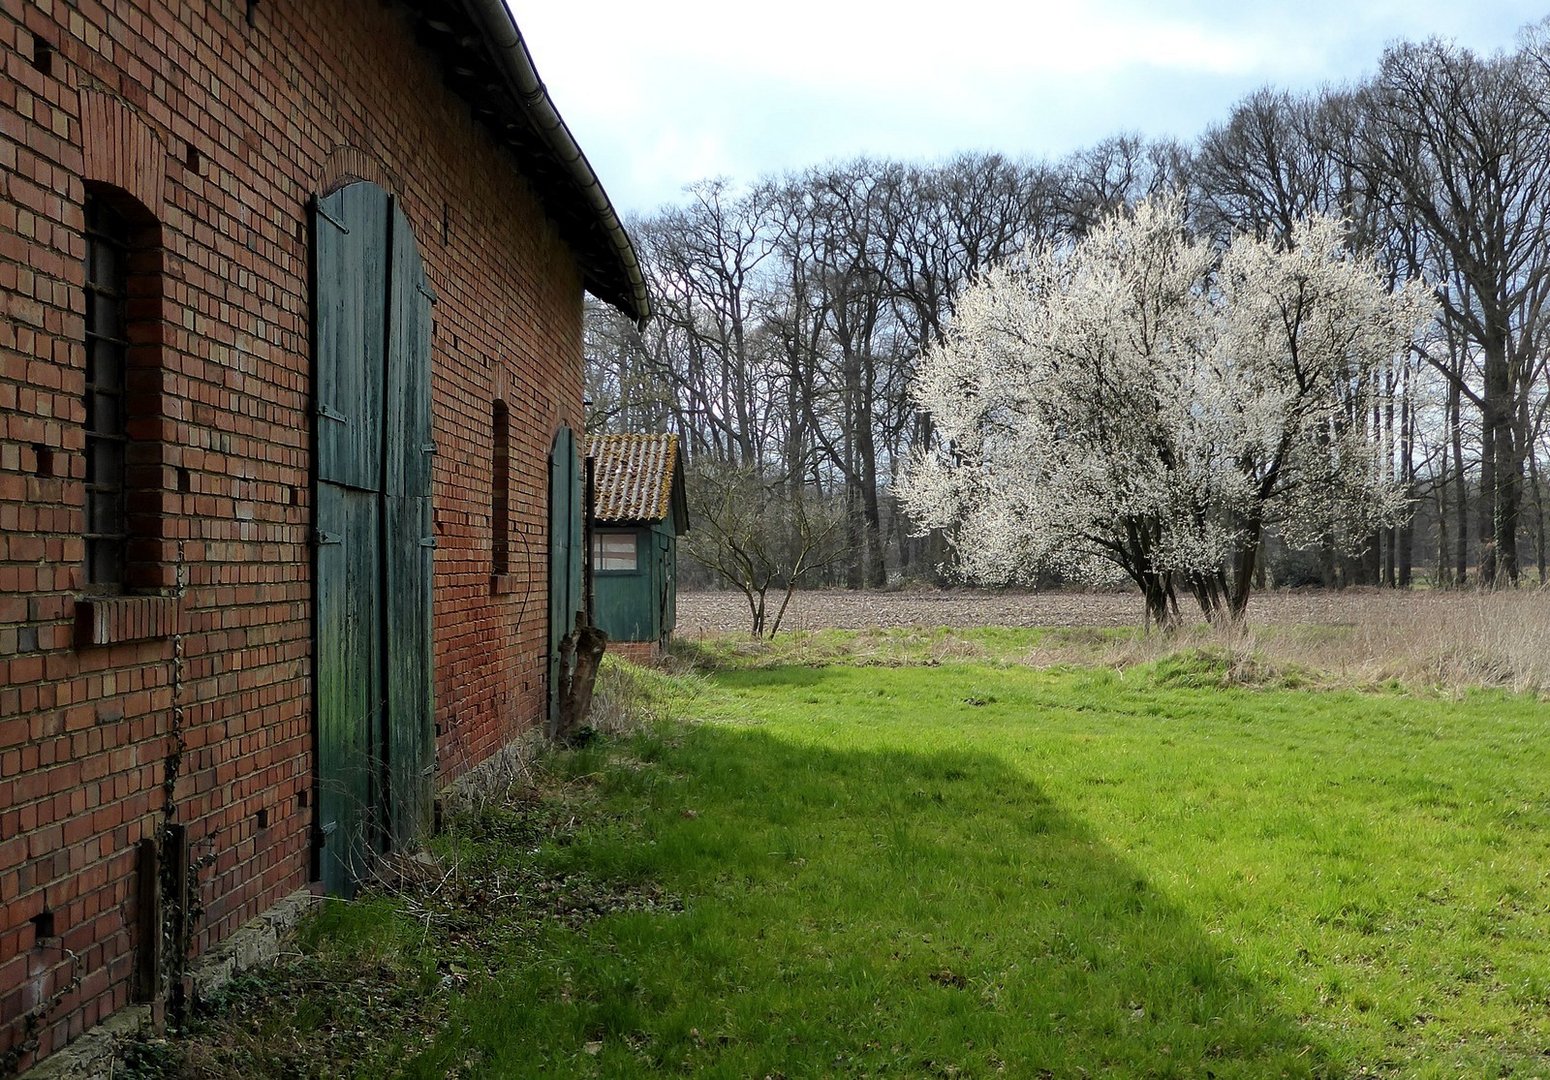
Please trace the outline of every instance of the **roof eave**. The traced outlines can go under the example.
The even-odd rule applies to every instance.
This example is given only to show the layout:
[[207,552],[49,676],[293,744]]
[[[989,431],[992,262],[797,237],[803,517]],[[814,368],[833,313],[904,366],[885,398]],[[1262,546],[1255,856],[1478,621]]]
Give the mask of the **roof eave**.
[[596,527],[625,529],[632,528],[648,528],[662,524],[665,518],[609,519],[594,517],[593,523]]
[[614,273],[605,277],[588,268],[583,269],[587,289],[641,325],[651,316],[650,298],[634,246],[601,183],[548,94],[520,32],[503,0],[461,0],[461,5],[478,27],[506,85],[555,163],[560,166],[573,196],[583,202],[612,257]]

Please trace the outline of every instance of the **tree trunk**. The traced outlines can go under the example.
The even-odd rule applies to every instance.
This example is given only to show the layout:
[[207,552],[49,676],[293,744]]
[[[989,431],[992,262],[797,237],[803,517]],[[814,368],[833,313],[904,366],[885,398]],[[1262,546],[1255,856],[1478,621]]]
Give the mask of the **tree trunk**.
[[1234,556],[1234,564],[1232,568],[1231,590],[1228,596],[1227,614],[1234,621],[1242,621],[1245,616],[1250,596],[1256,577],[1261,575],[1260,558],[1263,541],[1263,523],[1255,521],[1245,525],[1245,537]]
[[1517,441],[1512,414],[1503,415],[1504,409],[1497,409],[1494,440],[1495,468],[1492,521],[1492,540],[1496,563],[1493,584],[1499,587],[1517,585],[1519,580],[1518,537],[1522,498],[1522,461],[1517,452]]
[[1140,582],[1146,607],[1146,626],[1148,630],[1155,629],[1170,631],[1177,626],[1179,618],[1177,603],[1170,578],[1166,575],[1154,573],[1143,574]]
[[754,638],[763,638],[765,621],[765,604],[766,590],[758,588],[750,584],[746,584],[741,587],[750,608],[751,621],[750,636]]
[[861,525],[856,557],[859,564],[855,587],[880,588],[886,584],[886,568],[884,564],[880,510],[877,491],[876,460],[872,410],[863,385],[860,357],[847,359],[845,371],[846,391],[853,402],[852,413],[855,419],[853,474],[859,486]]
[[1447,477],[1447,451],[1445,446],[1441,478],[1436,487],[1436,500],[1438,520],[1435,572],[1435,582],[1438,587],[1452,587],[1454,584],[1449,556],[1451,544],[1449,525],[1450,508],[1447,501],[1448,482]]
[[1461,587],[1468,583],[1468,543],[1469,537],[1468,486],[1463,447],[1461,411],[1462,402],[1461,391],[1455,383],[1451,389],[1449,406],[1453,454],[1456,472],[1456,490],[1455,521],[1454,584]]
[[865,586],[865,569],[866,521],[858,490],[854,483],[847,483],[845,496],[848,548],[850,556],[846,566],[846,587],[858,591]]
[[1545,586],[1547,578],[1546,518],[1543,496],[1536,455],[1531,451],[1527,455],[1529,477],[1535,510],[1535,544],[1536,566],[1539,584]]
[[1378,529],[1370,534],[1360,556],[1354,561],[1352,577],[1355,584],[1368,586],[1382,585],[1383,550],[1386,530]]
[[[1391,368],[1385,375],[1385,398],[1382,408],[1382,421],[1381,445],[1389,448],[1384,467],[1385,479],[1392,482],[1394,478],[1394,459],[1393,448],[1399,443],[1395,436],[1395,380],[1394,373]],[[1396,555],[1397,527],[1390,525],[1381,530],[1381,552],[1376,583],[1391,588],[1396,587]]]
[[1400,461],[1401,479],[1411,510],[1398,528],[1396,539],[1398,565],[1396,583],[1398,588],[1409,589],[1412,583],[1414,547],[1414,520],[1418,505],[1414,463],[1415,419],[1410,397],[1410,386],[1408,376],[1404,382],[1404,397],[1401,404],[1400,427]]
[[1207,622],[1213,625],[1219,625],[1232,619],[1231,600],[1232,593],[1223,571],[1219,570],[1208,574],[1193,574],[1189,576],[1189,585]]
[[1497,489],[1495,436],[1497,429],[1489,403],[1482,410],[1482,431],[1480,473],[1476,523],[1479,546],[1479,572],[1481,584],[1489,589],[1497,584],[1497,554],[1495,548],[1495,526]]
[[561,680],[559,714],[554,738],[563,744],[574,740],[582,731],[589,714],[598,670],[608,639],[606,633],[596,626],[579,625],[577,629],[563,638],[561,644]]
[[880,509],[874,475],[869,477],[863,496],[863,507],[865,516],[867,545],[865,583],[869,588],[884,588],[887,583],[887,572],[885,560],[886,545],[881,525]]

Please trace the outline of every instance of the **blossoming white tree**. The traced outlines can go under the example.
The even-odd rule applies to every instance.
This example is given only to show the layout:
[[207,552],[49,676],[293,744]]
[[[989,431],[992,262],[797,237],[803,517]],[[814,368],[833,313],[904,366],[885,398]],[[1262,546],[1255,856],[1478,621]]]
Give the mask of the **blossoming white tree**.
[[1392,469],[1392,448],[1373,438],[1368,425],[1384,368],[1406,349],[1432,304],[1419,282],[1391,292],[1373,263],[1344,249],[1337,220],[1310,218],[1282,245],[1240,236],[1222,253],[1189,236],[1180,200],[1163,197],[1114,216],[1074,245],[1031,250],[1020,263],[989,271],[965,296],[946,341],[924,357],[913,389],[918,406],[931,414],[938,438],[910,461],[900,488],[905,505],[919,526],[946,529],[968,579],[1007,584],[1045,570],[1095,582],[1128,577],[1143,590],[1149,623],[1176,622],[1179,594],[1193,595],[1209,620],[1241,617],[1247,605],[1264,530],[1275,526],[1293,540],[1348,544],[1406,512]]

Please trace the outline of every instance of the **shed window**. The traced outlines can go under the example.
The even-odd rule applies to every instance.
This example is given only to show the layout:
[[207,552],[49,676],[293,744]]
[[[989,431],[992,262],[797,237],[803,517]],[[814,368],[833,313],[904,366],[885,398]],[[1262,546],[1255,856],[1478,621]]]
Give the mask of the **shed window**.
[[635,535],[628,533],[595,533],[593,539],[593,563],[595,570],[602,572],[613,571],[635,571],[637,567],[637,548]]

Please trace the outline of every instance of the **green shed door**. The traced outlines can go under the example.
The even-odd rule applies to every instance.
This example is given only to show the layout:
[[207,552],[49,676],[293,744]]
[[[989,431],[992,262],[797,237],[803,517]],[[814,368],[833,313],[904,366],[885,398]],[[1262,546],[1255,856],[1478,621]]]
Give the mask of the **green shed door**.
[[549,725],[551,734],[558,720],[560,677],[560,645],[562,638],[574,628],[581,603],[583,569],[581,472],[573,433],[569,427],[562,427],[555,439],[549,459],[549,532],[550,550],[549,573],[548,698]]
[[314,277],[316,508],[315,720],[317,747],[319,875],[331,893],[351,894],[373,854],[410,839],[428,822],[434,765],[431,670],[430,387],[430,294],[409,224],[385,190],[358,182],[316,201],[314,220]]
[[665,641],[670,637],[676,626],[677,561],[676,542],[676,535],[670,531],[665,531],[658,539],[658,547],[663,576],[662,611],[658,627],[659,640]]

